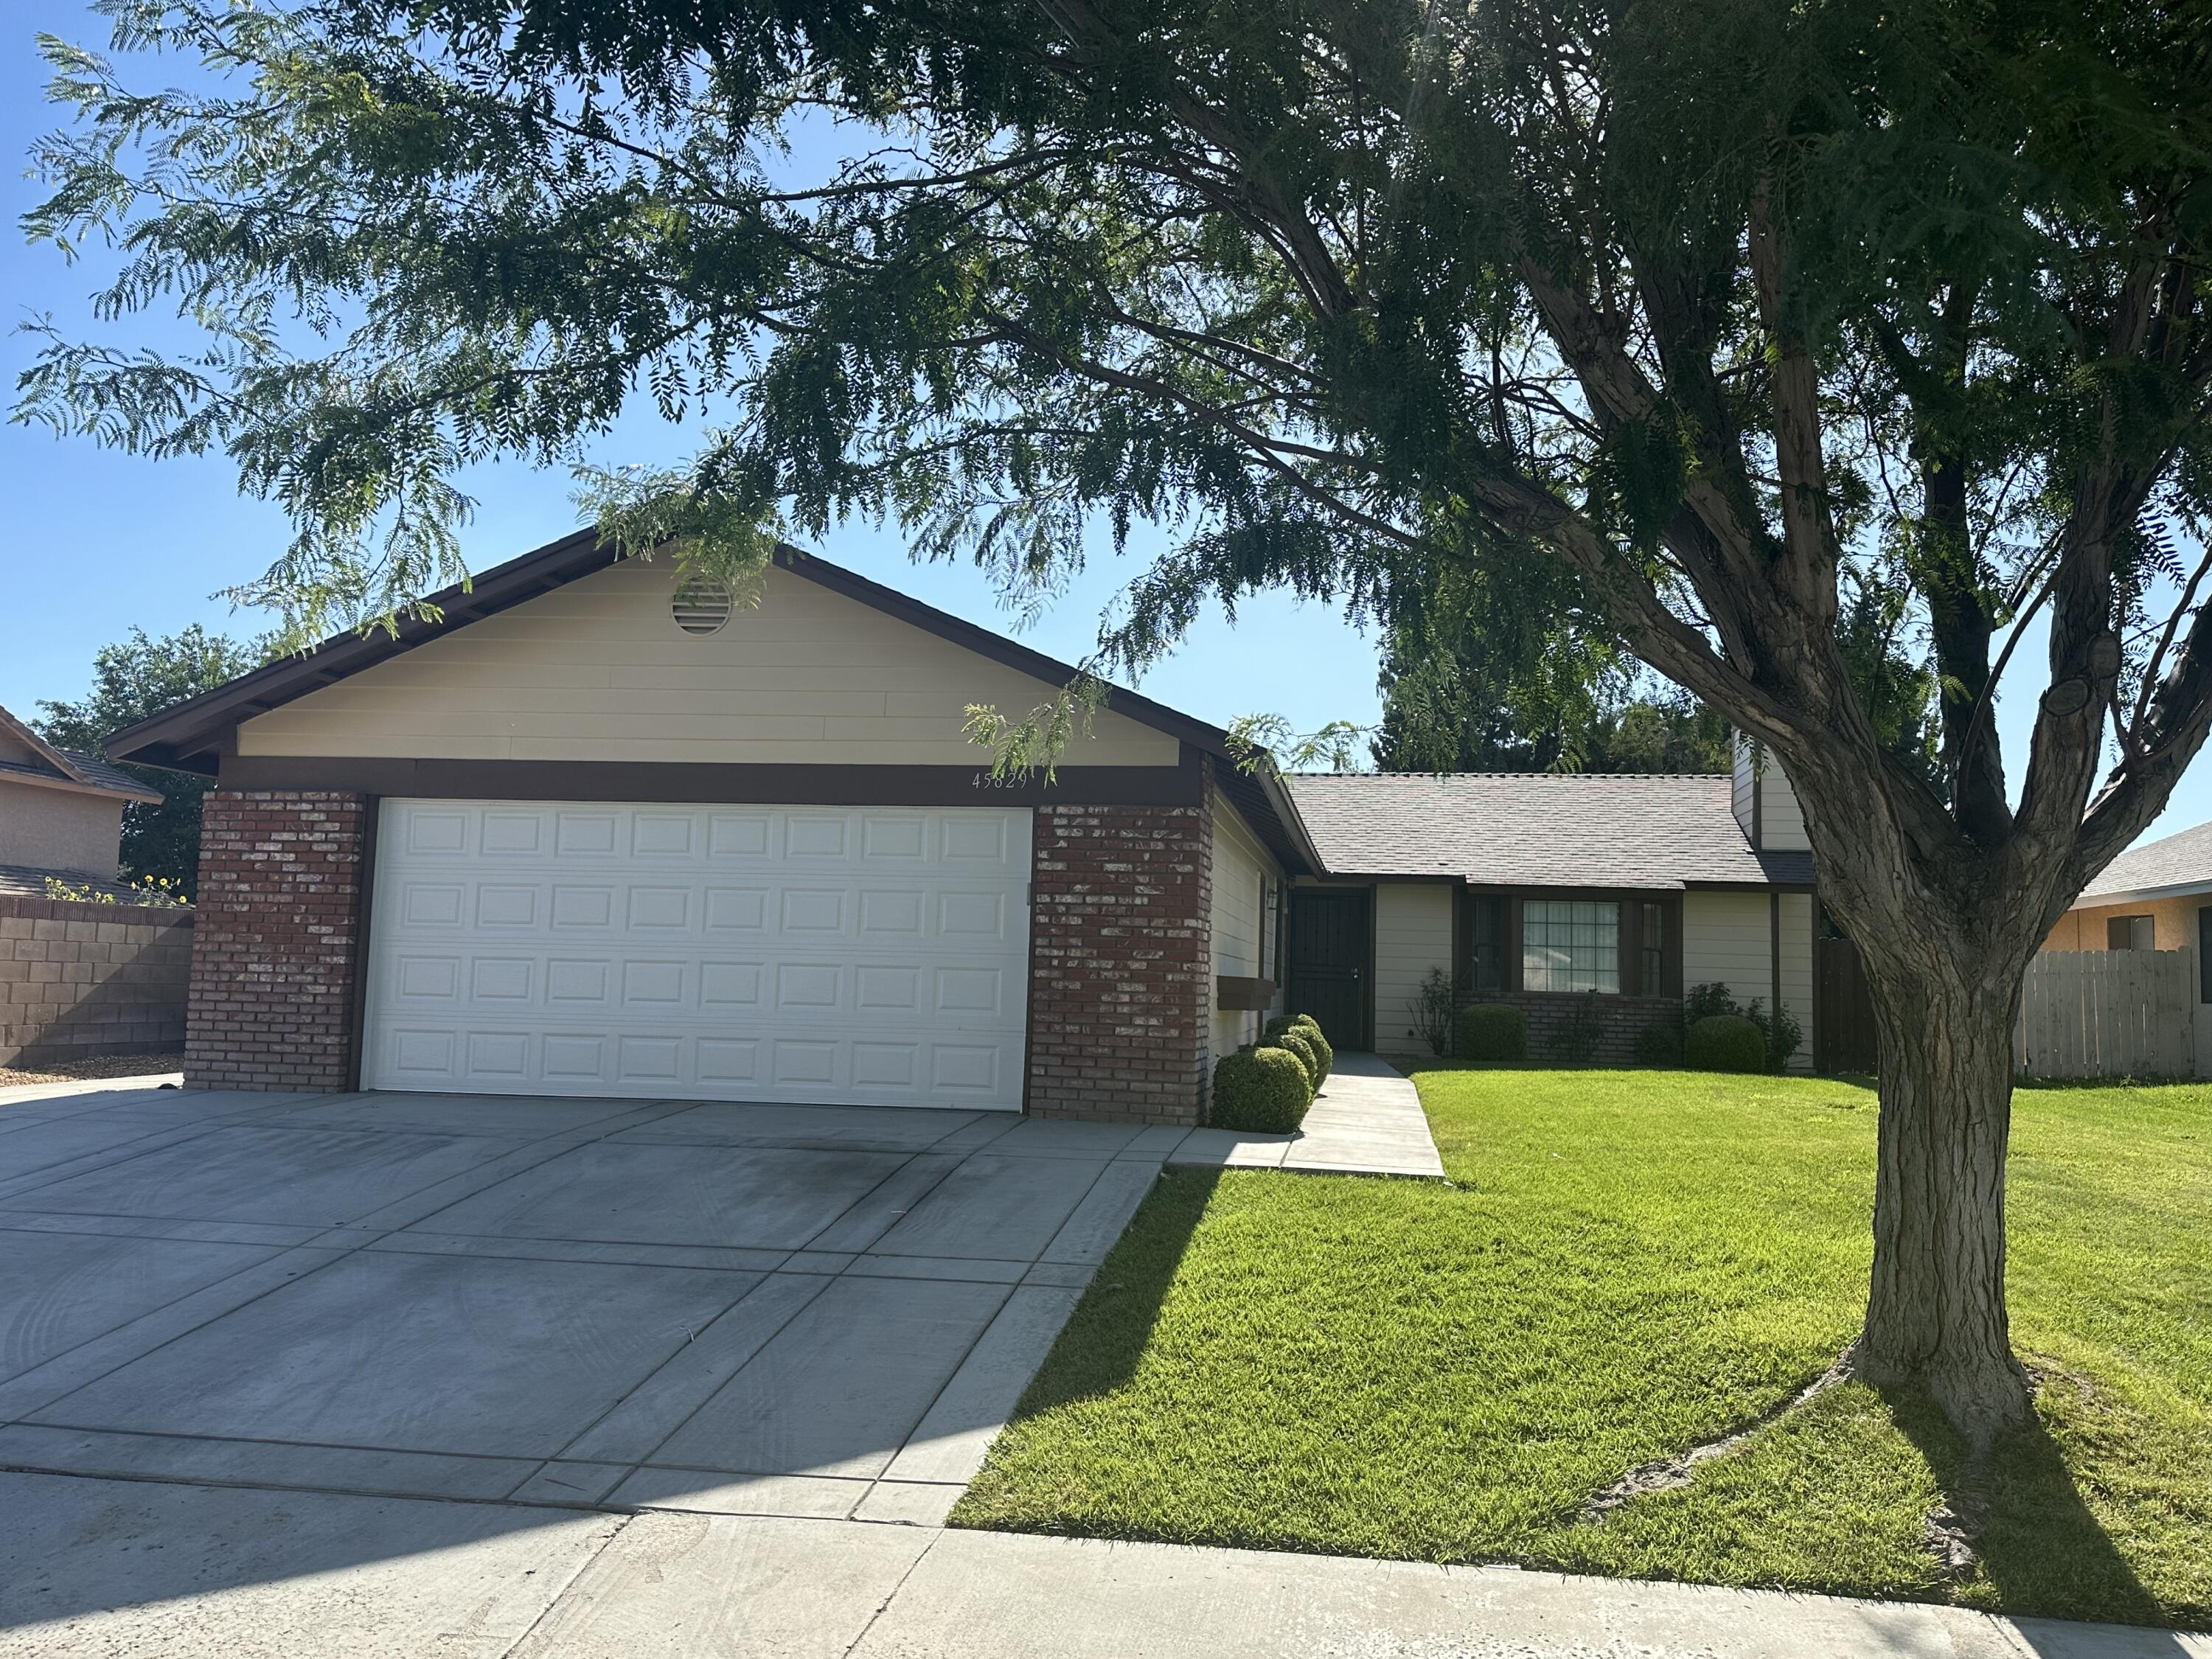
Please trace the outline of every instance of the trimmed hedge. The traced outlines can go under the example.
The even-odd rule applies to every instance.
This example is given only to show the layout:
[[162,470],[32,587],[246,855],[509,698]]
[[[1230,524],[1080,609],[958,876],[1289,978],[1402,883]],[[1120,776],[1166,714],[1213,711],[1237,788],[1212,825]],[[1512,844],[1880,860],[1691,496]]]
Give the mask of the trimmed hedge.
[[1523,1010],[1509,1004],[1475,1004],[1462,1011],[1457,1030],[1459,1058],[1480,1060],[1522,1060],[1528,1056],[1528,1024]]
[[1767,1052],[1765,1035],[1758,1025],[1742,1015],[1720,1014],[1703,1018],[1688,1025],[1683,1044],[1685,1064],[1692,1069],[1730,1073],[1761,1073],[1766,1069]]
[[1325,1082],[1333,1069],[1334,1048],[1320,1026],[1310,1015],[1300,1014],[1294,1023],[1297,1028],[1304,1030],[1319,1060],[1317,1083]]
[[1319,1056],[1306,1030],[1299,1025],[1293,1024],[1261,1046],[1271,1046],[1283,1048],[1296,1056],[1305,1071],[1310,1089],[1317,1090],[1323,1075]]
[[1278,1016],[1266,1021],[1261,1040],[1262,1043],[1273,1043],[1286,1032],[1302,1032],[1311,1047],[1317,1064],[1312,1070],[1316,1086],[1325,1080],[1333,1068],[1334,1049],[1317,1022],[1309,1013]]
[[1215,1067],[1208,1121],[1213,1126],[1250,1133],[1288,1133],[1298,1127],[1310,1103],[1312,1093],[1304,1065],[1293,1053],[1281,1048],[1261,1047],[1224,1056]]

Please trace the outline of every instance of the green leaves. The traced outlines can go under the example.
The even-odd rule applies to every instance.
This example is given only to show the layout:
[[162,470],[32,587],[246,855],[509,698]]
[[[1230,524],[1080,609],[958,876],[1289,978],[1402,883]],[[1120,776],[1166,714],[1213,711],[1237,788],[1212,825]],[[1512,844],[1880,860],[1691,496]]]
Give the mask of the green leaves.
[[[1152,525],[1170,544],[1101,628],[1097,672],[1139,674],[1206,607],[1273,586],[1341,605],[1389,630],[1396,744],[1457,753],[1451,720],[1505,733],[1592,732],[1644,662],[1735,716],[1863,745],[1840,699],[1898,704],[1869,723],[1918,754],[1921,675],[1969,689],[1936,710],[1938,811],[1974,746],[1960,735],[2050,548],[2085,561],[2065,602],[2126,641],[2128,684],[2157,680],[2194,631],[2167,628],[2188,576],[2141,524],[2206,528],[2212,349],[2202,320],[2212,122],[2201,97],[2202,35],[2170,4],[1565,3],[1441,12],[1402,0],[1208,0],[1038,9],[1022,0],[887,0],[864,11],[782,0],[106,0],[118,58],[46,42],[64,126],[33,155],[49,195],[24,221],[31,236],[116,261],[94,341],[46,330],[15,415],[153,456],[221,451],[295,522],[292,546],[238,598],[276,606],[291,638],[391,620],[462,571],[466,469],[499,457],[582,471],[585,509],[621,544],[745,569],[780,526],[813,535],[849,514],[895,520],[923,556],[982,564],[1019,614],[1049,601],[1093,547]],[[686,467],[630,473],[597,457],[618,414],[640,404],[711,435]],[[1876,657],[1860,661],[1853,571],[1904,583]],[[172,307],[204,343],[162,356],[130,338],[131,319]],[[198,64],[180,90],[135,88],[149,52]],[[2187,723],[2162,701],[2143,751]]]

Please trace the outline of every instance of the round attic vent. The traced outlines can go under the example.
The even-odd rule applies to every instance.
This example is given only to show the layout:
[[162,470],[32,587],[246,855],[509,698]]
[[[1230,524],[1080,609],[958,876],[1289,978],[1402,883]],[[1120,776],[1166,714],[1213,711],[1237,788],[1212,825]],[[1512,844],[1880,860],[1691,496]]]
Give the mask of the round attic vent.
[[709,579],[696,579],[681,584],[672,600],[672,616],[677,626],[687,634],[701,636],[714,634],[726,624],[732,610],[733,596],[728,584]]

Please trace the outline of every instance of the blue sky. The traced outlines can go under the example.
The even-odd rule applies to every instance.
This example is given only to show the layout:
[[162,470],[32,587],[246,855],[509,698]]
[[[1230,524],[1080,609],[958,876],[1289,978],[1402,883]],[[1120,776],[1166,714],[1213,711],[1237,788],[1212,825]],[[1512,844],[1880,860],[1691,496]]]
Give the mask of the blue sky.
[[[264,570],[288,537],[281,512],[240,495],[224,459],[146,461],[12,423],[0,426],[0,488],[9,507],[12,533],[0,553],[0,705],[28,717],[40,699],[75,697],[88,687],[93,653],[136,625],[161,635],[197,621],[246,636],[262,630],[257,615],[235,612],[214,592]],[[1329,609],[1269,595],[1243,605],[1235,623],[1212,612],[1142,685],[1148,695],[1213,722],[1261,711],[1281,714],[1303,731],[1340,719],[1367,725],[1378,716],[1374,641]],[[0,289],[11,331],[0,335],[0,374],[9,388],[33,349],[13,324],[47,313],[69,333],[130,345],[173,343],[187,337],[156,317],[103,329],[93,320],[89,301],[109,271],[97,250],[71,267],[50,246],[27,246],[14,222],[40,195],[21,164],[33,140],[53,124],[33,38],[40,30],[104,47],[106,27],[80,0],[15,0],[0,22],[0,153],[18,160],[0,170]],[[568,476],[509,465],[478,470],[465,484],[481,505],[463,540],[469,562],[479,569],[568,532],[578,525]],[[1009,625],[988,581],[972,568],[912,563],[896,531],[853,524],[824,539],[815,550],[952,612],[994,627]],[[1130,556],[1118,560],[1103,546],[1047,615],[1018,634],[1028,644],[1067,659],[1080,659],[1094,640],[1100,616],[1140,565],[1142,536]],[[647,416],[625,421],[594,449],[601,464],[670,462],[695,448],[694,436]],[[2166,835],[2212,816],[2212,770],[2199,763],[2150,835]],[[2015,770],[2025,753],[2027,698],[1998,708]],[[190,78],[184,65],[156,65],[148,78],[163,82]]]

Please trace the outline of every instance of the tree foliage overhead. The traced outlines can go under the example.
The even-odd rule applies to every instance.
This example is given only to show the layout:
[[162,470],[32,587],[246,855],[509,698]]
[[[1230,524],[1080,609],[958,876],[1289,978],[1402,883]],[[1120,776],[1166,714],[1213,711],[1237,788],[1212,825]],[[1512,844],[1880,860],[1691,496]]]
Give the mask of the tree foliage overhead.
[[[38,153],[52,191],[27,227],[70,246],[112,237],[127,254],[103,315],[174,304],[206,329],[205,350],[179,360],[57,336],[24,379],[19,415],[156,453],[228,448],[247,484],[292,509],[299,538],[248,596],[279,605],[303,632],[392,611],[459,573],[459,468],[498,453],[568,462],[635,398],[678,420],[717,416],[685,484],[708,526],[741,525],[780,503],[812,532],[848,509],[894,513],[935,553],[973,553],[1013,586],[1049,590],[1095,521],[1165,523],[1178,538],[1103,641],[1107,666],[1141,670],[1203,605],[1267,585],[1387,611],[1436,579],[1549,556],[1557,624],[1579,606],[1647,663],[1779,741],[1814,717],[1872,742],[1831,634],[1840,570],[1878,563],[1931,635],[1947,709],[1935,792],[1899,791],[1907,836],[2002,842],[2012,822],[1987,698],[1994,640],[2031,607],[2053,617],[2058,678],[2088,693],[2060,722],[2112,724],[2132,792],[2088,858],[2124,846],[2201,733],[2196,696],[2161,699],[2154,681],[2179,657],[2197,673],[2194,628],[2164,629],[2203,508],[2205,378],[2196,264],[2207,227],[2205,34],[2168,4],[1653,3],[1422,7],[1401,0],[1186,0],[1170,5],[907,0],[866,9],[777,0],[302,0],[264,10],[227,0],[103,0],[120,46],[198,53],[212,90],[137,92],[93,52],[47,43],[73,122]],[[2039,835],[2045,799],[2087,793],[2071,775],[2027,792]]]
[[[173,635],[155,639],[137,627],[127,640],[103,647],[94,658],[93,686],[88,696],[75,701],[43,701],[36,728],[50,743],[83,752],[103,756],[108,735],[202,692],[214,689],[262,664],[265,654],[194,624]],[[202,799],[213,781],[193,775],[127,764],[123,769],[164,796],[159,804],[126,803],[123,815],[119,860],[125,876],[134,882],[155,878],[173,883],[186,897],[196,896]]]

